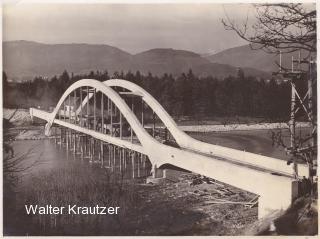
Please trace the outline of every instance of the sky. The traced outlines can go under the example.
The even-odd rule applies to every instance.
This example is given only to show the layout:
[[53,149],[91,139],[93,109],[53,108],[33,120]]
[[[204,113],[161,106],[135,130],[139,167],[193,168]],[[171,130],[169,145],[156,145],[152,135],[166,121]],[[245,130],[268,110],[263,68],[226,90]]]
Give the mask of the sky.
[[239,23],[245,21],[247,14],[253,21],[254,7],[249,4],[215,4],[211,3],[175,4],[72,4],[44,4],[38,3],[29,4],[17,3],[4,6],[3,14],[3,41],[22,40],[27,40],[45,43],[76,43],[105,44],[117,47],[133,54],[154,48],[170,48],[188,50],[202,54],[209,53],[215,53],[228,48],[248,44],[232,31],[226,31],[220,21],[227,15]]

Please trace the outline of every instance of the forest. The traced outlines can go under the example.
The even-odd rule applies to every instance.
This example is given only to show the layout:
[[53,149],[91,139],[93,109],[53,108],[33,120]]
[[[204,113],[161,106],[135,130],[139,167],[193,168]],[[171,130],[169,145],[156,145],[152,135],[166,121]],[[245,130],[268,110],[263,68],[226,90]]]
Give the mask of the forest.
[[174,77],[169,74],[165,74],[160,77],[150,74],[144,75],[137,71],[136,73],[128,72],[116,72],[110,77],[108,72],[92,71],[88,74],[78,75],[65,71],[60,75],[48,79],[41,77],[35,77],[33,81],[17,83],[8,82],[8,76],[3,71],[4,101],[4,108],[21,108],[38,107],[45,108],[54,107],[65,90],[72,84],[80,79],[87,78],[103,81],[110,79],[125,79],[141,86],[157,99],[168,112],[175,117],[179,117],[183,116],[195,119],[200,119],[219,116],[226,117],[231,117],[242,116],[256,118],[261,118],[265,120],[280,121],[288,120],[290,109],[290,100],[291,90],[290,83],[286,81],[273,79],[267,80],[244,75],[243,71],[239,68],[237,76],[230,76],[223,79],[219,79],[212,77],[199,77],[193,74],[192,70],[182,74],[178,77]]

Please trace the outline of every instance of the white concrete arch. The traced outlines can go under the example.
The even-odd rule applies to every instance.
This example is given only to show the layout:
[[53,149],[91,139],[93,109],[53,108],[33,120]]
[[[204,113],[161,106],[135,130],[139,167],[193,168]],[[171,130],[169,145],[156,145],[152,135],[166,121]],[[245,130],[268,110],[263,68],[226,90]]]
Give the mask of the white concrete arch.
[[[162,121],[174,138],[179,145],[181,147],[192,150],[197,152],[219,157],[226,158],[236,162],[243,163],[271,170],[279,171],[283,173],[293,175],[293,168],[287,165],[286,161],[261,155],[225,147],[206,143],[202,142],[191,137],[181,130],[180,130],[175,122],[172,118],[161,105],[157,100],[141,87],[131,82],[125,80],[119,79],[113,79],[102,82],[111,87],[121,87],[126,89],[130,91],[139,93],[144,101],[156,114]],[[300,176],[308,176],[308,168],[304,165],[298,165],[298,171]]]
[[56,115],[58,114],[60,108],[63,103],[72,92],[81,87],[85,87],[90,86],[88,87],[94,88],[98,91],[102,92],[105,95],[112,101],[126,119],[136,134],[139,140],[144,148],[150,148],[150,144],[158,143],[153,137],[149,135],[145,129],[144,129],[139,121],[124,100],[110,87],[103,83],[96,80],[90,79],[84,79],[76,82],[69,87],[64,93],[60,99],[54,110],[50,114],[47,120],[48,122],[46,126],[46,131],[48,135],[51,127],[56,119]]

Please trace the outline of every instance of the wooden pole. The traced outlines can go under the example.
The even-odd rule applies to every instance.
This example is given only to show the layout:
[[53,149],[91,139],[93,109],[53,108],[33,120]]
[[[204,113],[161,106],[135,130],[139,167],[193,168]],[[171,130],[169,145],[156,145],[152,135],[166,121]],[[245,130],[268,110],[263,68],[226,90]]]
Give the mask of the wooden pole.
[[73,145],[74,143],[73,147],[74,151],[74,154],[76,154],[76,132],[74,132],[73,136],[74,140]]
[[291,83],[291,87],[292,91],[291,92],[291,106],[290,125],[290,141],[292,153],[293,163],[293,171],[296,177],[297,175],[297,169],[296,154],[295,135],[295,112],[296,100],[295,83],[293,79],[292,79]]
[[111,129],[110,135],[113,136],[113,104],[111,100],[110,105],[111,110],[110,115],[110,129],[111,127],[110,131]]
[[104,165],[104,144],[101,140],[100,142],[101,154],[101,166],[103,169]]
[[120,111],[119,112],[119,116],[120,120],[119,124],[120,122],[120,139],[122,139],[122,115]]
[[80,87],[80,125],[82,128],[83,124],[82,126],[83,123],[82,110],[83,97],[82,92],[83,94],[82,89],[82,87]]
[[[131,125],[130,127],[130,140],[132,144],[133,142],[133,131]],[[133,97],[131,97],[131,109],[134,114],[134,106]]]
[[62,127],[60,127],[60,149],[62,146]]
[[94,104],[93,111],[94,117],[93,128],[96,132],[96,90],[95,87],[93,91],[94,97]]
[[141,108],[142,106],[141,111],[141,122],[143,128],[144,126],[144,102],[142,97],[141,100]]
[[66,111],[65,102],[64,100],[63,105],[64,119],[65,122],[66,120]]
[[153,119],[153,137],[155,137],[155,115],[154,110],[152,115]]
[[69,112],[69,123],[71,123],[71,96],[70,93],[68,97],[69,101],[69,108],[68,106]]
[[102,92],[101,99],[101,132],[104,133],[104,95]]
[[86,109],[87,107],[87,128],[90,129],[89,122],[89,88],[87,85],[87,104],[86,102],[87,106]]
[[121,149],[119,146],[118,150],[119,160],[119,171],[122,172],[122,158]]
[[138,153],[137,157],[138,155],[137,160],[137,176],[139,179],[140,175],[140,160],[141,154]]
[[135,176],[135,164],[134,166],[135,160],[135,152],[133,151],[131,152],[132,162],[132,177],[134,180]]
[[76,96],[77,98],[76,89],[74,92],[74,103],[73,107],[74,115],[74,121],[75,125],[77,121],[76,118],[77,120],[76,109]]

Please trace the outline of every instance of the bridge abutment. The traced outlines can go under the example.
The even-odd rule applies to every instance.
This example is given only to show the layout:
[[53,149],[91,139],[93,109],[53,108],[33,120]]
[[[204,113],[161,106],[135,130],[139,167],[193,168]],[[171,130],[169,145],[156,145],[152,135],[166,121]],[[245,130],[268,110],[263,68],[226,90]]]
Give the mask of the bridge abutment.
[[276,211],[282,210],[283,211],[290,207],[290,206],[297,197],[298,199],[299,193],[298,189],[299,185],[299,181],[297,180],[292,180],[286,187],[282,187],[280,188],[276,185],[276,181],[274,185],[270,185],[266,190],[265,193],[261,194],[258,201],[258,217],[259,219],[264,217]]

